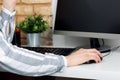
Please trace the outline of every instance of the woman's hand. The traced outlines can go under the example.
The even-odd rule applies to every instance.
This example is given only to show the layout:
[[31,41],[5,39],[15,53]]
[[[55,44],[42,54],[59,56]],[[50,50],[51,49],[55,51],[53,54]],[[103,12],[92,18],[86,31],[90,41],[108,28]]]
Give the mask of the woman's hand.
[[66,57],[68,65],[69,66],[76,66],[86,62],[90,60],[94,60],[97,64],[98,63],[102,60],[100,58],[102,57],[101,53],[95,49],[80,49],[67,56]]
[[11,12],[13,12],[15,9],[15,5],[16,7],[17,0],[3,0],[3,7],[7,9]]

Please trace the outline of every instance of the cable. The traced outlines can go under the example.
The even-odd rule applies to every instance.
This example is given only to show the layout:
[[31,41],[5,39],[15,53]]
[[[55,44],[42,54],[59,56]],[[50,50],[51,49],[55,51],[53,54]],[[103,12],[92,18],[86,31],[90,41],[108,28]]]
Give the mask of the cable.
[[105,44],[104,39],[101,39],[103,44],[101,45],[104,46]]
[[99,38],[100,46],[104,46],[105,42],[104,43],[104,39],[100,39]]
[[[103,58],[111,54],[111,51],[116,50],[117,49],[120,48],[120,46],[114,47],[110,49],[110,51],[106,55],[103,56]],[[104,54],[104,53],[103,54]]]
[[105,55],[104,54],[103,58],[111,54],[111,51],[109,52]]
[[115,50],[119,48],[120,48],[120,44],[119,46],[111,48],[111,50]]

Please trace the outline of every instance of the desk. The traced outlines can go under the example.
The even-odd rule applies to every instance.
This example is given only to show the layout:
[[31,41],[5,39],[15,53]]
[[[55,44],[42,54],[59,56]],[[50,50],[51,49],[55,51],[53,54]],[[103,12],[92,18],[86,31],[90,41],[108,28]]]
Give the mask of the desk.
[[[120,80],[120,48],[116,50],[111,52],[111,54],[103,58],[102,62],[97,64],[84,64],[79,66],[66,68],[63,72],[59,72],[52,75],[51,76],[67,77],[72,78],[77,78],[90,79],[105,80]],[[103,55],[105,55],[104,53]]]

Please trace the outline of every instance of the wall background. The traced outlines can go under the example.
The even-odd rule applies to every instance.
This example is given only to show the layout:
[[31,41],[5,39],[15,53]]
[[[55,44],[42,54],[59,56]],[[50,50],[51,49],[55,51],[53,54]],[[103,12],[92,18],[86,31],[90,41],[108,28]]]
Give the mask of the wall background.
[[[51,3],[52,5],[52,0],[17,0],[16,13],[15,22],[18,23],[23,20],[28,16],[34,14],[42,14],[43,15],[45,20],[47,20],[51,28],[52,24],[52,8]],[[23,33],[21,33],[21,41],[22,45],[25,45],[26,43],[26,35]],[[48,35],[50,31],[49,30],[45,32],[42,34],[42,37],[47,38],[51,36],[49,35]],[[0,0],[0,7],[1,9],[2,1],[4,0]]]

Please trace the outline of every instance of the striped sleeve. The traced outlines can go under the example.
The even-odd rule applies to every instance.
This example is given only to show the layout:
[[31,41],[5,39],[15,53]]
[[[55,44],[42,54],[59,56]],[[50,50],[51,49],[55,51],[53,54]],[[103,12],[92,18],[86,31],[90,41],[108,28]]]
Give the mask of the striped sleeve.
[[[48,75],[62,70],[66,67],[65,64],[65,59],[64,61],[65,57],[64,56],[51,54],[49,53],[43,54],[32,51],[30,51],[26,49],[20,48],[16,46],[14,46],[5,39],[2,31],[0,31],[0,67],[1,67],[6,70],[10,72],[15,73],[20,75],[31,76],[39,76]],[[6,14],[6,16],[5,16],[1,14],[2,15],[0,15],[2,19],[1,18],[0,23],[4,23],[5,19],[6,20],[10,21],[9,20],[11,16],[10,16]],[[0,25],[0,28],[2,28],[2,26],[6,26],[4,24],[2,25]]]
[[0,66],[4,69],[17,74],[29,76],[37,76],[48,75],[54,73],[63,69],[64,69],[65,66],[64,63],[63,57],[59,55],[58,57],[58,55],[50,54],[43,54],[32,51],[27,50],[22,48],[19,48],[8,43],[4,39],[1,32],[0,33],[0,52],[1,50],[0,55]]
[[[15,10],[14,12],[10,12],[6,9],[3,6],[0,14],[0,29],[3,27],[6,20],[7,22],[10,22],[11,18],[12,20],[15,20],[13,19],[16,12]],[[14,22],[14,21],[13,21]],[[6,26],[7,26],[7,25]]]

